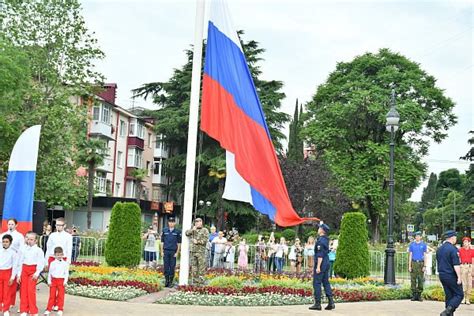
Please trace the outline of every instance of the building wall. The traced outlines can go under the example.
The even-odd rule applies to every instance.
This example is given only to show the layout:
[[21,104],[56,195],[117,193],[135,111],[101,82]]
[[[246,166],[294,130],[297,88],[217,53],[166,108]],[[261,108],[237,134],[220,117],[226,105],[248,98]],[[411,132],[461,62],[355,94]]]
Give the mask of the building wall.
[[[127,141],[129,129],[129,117],[123,114],[124,113],[117,112],[118,123],[115,123],[118,125],[117,130],[117,137],[115,153],[116,157],[115,168],[114,185],[114,189],[113,196],[118,197],[125,197],[125,184],[126,162],[126,158],[128,153],[127,148]],[[124,124],[121,132],[121,122],[125,123]]]
[[155,134],[153,130],[153,126],[149,124],[146,124],[145,140],[144,144],[143,161],[143,168],[147,170],[147,176],[143,185],[147,192],[146,200],[152,200],[152,191],[153,185],[152,187],[153,172],[154,154]]

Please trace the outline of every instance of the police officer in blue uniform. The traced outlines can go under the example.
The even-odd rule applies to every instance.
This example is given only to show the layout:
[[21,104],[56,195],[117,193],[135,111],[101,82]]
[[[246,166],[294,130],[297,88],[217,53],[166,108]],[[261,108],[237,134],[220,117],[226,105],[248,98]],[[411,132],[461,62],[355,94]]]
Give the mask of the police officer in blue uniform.
[[313,284],[315,302],[313,306],[309,307],[310,310],[321,310],[321,285],[323,285],[328,300],[328,304],[325,308],[325,310],[331,310],[335,309],[332,291],[329,281],[329,274],[328,272],[330,267],[329,256],[329,241],[328,234],[330,230],[329,226],[321,222],[319,226],[318,233],[319,237],[315,245],[314,255]]
[[457,239],[455,231],[451,230],[444,232],[445,240],[441,247],[438,248],[436,255],[439,277],[445,293],[445,309],[439,316],[448,316],[453,315],[457,307],[461,304],[464,295],[461,283],[460,261],[457,248],[455,246]]
[[165,283],[165,287],[172,287],[175,273],[176,259],[180,251],[181,239],[181,231],[175,228],[175,217],[168,217],[168,227],[163,230],[161,238],[161,253],[163,254],[164,266]]

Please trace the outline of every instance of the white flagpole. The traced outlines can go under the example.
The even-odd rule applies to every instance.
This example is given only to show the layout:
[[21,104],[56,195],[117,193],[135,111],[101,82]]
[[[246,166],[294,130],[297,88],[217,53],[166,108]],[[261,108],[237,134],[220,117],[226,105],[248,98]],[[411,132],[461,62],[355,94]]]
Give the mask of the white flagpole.
[[204,23],[204,16],[205,0],[197,0],[196,5],[195,36],[194,40],[193,61],[190,104],[188,136],[186,166],[185,185],[182,226],[183,234],[182,234],[180,267],[179,278],[179,285],[188,285],[189,269],[189,238],[183,233],[192,227],[192,219],[193,197],[195,174],[195,169],[197,142],[199,103],[200,91],[201,66],[202,60],[202,47]]

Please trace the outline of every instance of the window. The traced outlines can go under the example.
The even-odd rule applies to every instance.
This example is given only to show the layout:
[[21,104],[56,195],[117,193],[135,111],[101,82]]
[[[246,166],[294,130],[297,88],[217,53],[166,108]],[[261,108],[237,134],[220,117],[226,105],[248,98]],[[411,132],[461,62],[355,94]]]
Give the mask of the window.
[[130,123],[129,136],[135,136],[135,123]]
[[99,120],[100,118],[100,107],[98,106],[94,106],[93,109],[93,120]]
[[101,194],[106,193],[107,186],[106,173],[97,171],[96,173],[95,182],[95,188],[96,192],[101,193]]
[[136,136],[139,138],[144,139],[145,128],[143,124],[138,123],[137,126],[137,132]]
[[126,198],[134,198],[136,194],[135,189],[135,185],[134,181],[130,180],[129,179],[126,183]]
[[121,184],[118,182],[116,182],[115,187],[115,196],[120,197],[121,195]]
[[155,201],[159,201],[160,197],[160,188],[155,186],[154,185],[152,192],[152,200]]
[[161,158],[156,158],[154,159],[153,174],[158,175],[160,175],[165,176],[165,172],[163,164],[164,164],[165,159]]
[[127,167],[130,167],[143,168],[143,153],[140,149],[136,148],[129,148],[128,154]]
[[125,121],[121,120],[120,121],[120,135],[121,137],[125,137],[126,135],[126,125]]
[[118,150],[117,157],[117,166],[118,168],[122,168],[123,164],[122,166],[122,160],[123,152],[119,151]]
[[105,124],[110,124],[111,114],[111,109],[109,105],[103,104],[102,105],[102,122],[107,123]]
[[149,133],[148,134],[147,144],[149,148],[152,148],[152,135],[153,134]]
[[146,164],[147,176],[151,176],[151,169],[150,165],[151,165],[150,161],[147,161]]

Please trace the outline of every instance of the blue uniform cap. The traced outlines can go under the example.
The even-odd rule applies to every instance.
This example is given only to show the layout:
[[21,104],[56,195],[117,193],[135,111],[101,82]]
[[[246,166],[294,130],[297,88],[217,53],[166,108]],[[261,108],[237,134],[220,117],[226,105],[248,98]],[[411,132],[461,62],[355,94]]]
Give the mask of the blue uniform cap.
[[325,234],[329,233],[330,229],[328,225],[326,224],[321,224],[320,223],[319,228],[321,228],[327,233]]
[[449,238],[455,236],[456,236],[456,232],[453,230],[449,230],[445,232],[444,235],[445,238]]
[[417,233],[416,231],[414,235],[417,236],[417,235],[420,236],[423,234],[419,231],[417,231]]
[[173,217],[168,217],[168,222],[175,222],[175,218]]

